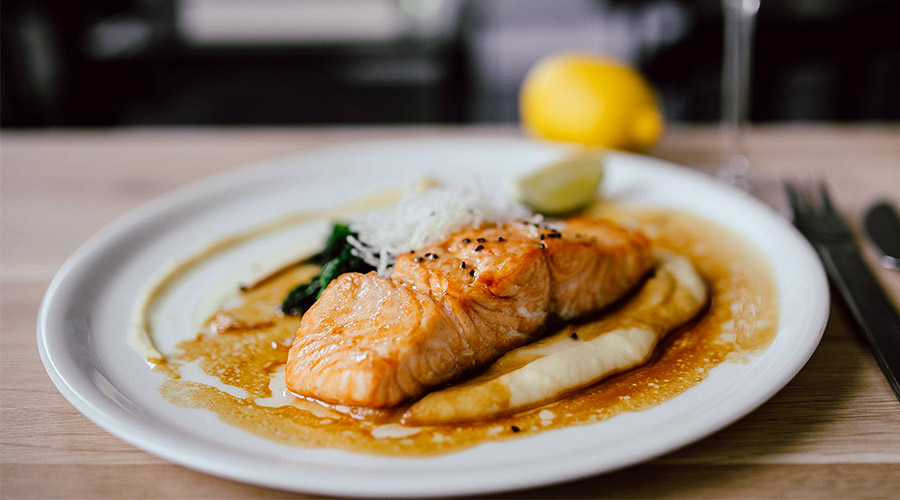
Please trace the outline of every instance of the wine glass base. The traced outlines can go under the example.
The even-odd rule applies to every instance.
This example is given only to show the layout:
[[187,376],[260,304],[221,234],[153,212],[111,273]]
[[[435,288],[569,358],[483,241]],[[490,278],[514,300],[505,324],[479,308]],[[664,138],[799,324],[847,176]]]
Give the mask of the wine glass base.
[[742,154],[734,154],[728,158],[727,165],[719,170],[716,177],[722,181],[746,192],[751,192],[750,164],[748,158]]
[[738,178],[720,172],[717,179],[743,191],[753,197],[780,212],[784,212],[785,206],[785,200],[782,181],[776,179],[753,177],[748,175]]

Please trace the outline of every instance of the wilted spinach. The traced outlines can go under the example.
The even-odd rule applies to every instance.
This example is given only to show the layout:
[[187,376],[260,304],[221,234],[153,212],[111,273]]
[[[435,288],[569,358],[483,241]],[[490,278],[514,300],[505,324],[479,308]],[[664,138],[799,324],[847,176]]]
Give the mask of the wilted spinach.
[[303,314],[319,297],[329,283],[340,275],[347,272],[367,272],[375,269],[360,258],[352,254],[352,247],[347,240],[348,236],[357,236],[344,224],[334,224],[331,232],[322,251],[310,258],[308,261],[322,265],[320,273],[309,282],[300,285],[291,290],[283,302],[281,308],[285,314],[296,315]]

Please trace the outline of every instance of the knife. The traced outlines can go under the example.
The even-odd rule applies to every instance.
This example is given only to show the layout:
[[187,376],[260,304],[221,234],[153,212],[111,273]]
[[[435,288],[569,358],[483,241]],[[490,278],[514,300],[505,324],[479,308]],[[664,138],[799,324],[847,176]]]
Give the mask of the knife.
[[869,208],[864,219],[864,225],[868,235],[882,254],[881,265],[886,268],[900,271],[900,218],[892,205],[886,201],[881,201]]
[[819,184],[818,189],[800,186],[790,182],[784,182],[792,212],[794,224],[812,244],[819,255],[832,282],[848,306],[895,396],[900,400],[900,315],[864,261],[850,229],[832,202],[824,183]]

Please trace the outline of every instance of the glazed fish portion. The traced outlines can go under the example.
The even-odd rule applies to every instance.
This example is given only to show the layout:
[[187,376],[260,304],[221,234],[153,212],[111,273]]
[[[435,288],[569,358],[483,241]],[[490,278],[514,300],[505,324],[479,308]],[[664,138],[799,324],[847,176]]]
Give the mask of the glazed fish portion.
[[653,264],[649,241],[641,234],[610,223],[589,219],[574,219],[553,228],[518,222],[461,231],[441,243],[398,257],[391,280],[371,274],[347,273],[330,284],[316,303],[304,315],[290,351],[286,369],[286,384],[291,391],[330,403],[374,407],[392,407],[496,360],[507,352],[536,338],[550,314],[568,319],[592,312],[617,300],[638,284]]
[[413,394],[421,394],[429,387],[441,384],[475,366],[474,358],[464,355],[468,346],[451,320],[430,296],[374,274],[346,273],[334,280],[315,304],[303,315],[298,333],[293,342],[286,368],[287,386],[296,393],[314,397],[330,403],[384,407],[396,404]]
[[657,343],[669,333],[692,320],[708,302],[708,287],[688,259],[673,254],[658,252],[655,273],[627,303],[602,319],[579,327],[577,333],[571,327],[506,353],[480,375],[463,383],[430,393],[412,405],[403,416],[404,423],[415,425],[447,424],[493,418],[535,407],[554,400],[570,392],[593,384],[612,375],[634,368],[646,362]]

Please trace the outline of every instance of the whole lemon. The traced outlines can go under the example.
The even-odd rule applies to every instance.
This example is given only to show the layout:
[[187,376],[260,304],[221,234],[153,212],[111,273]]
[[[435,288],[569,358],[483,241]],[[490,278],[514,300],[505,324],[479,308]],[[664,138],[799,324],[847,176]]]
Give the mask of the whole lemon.
[[664,124],[655,93],[647,81],[634,69],[622,63],[588,54],[562,54],[548,57],[535,64],[526,76],[520,95],[520,116],[526,132],[545,139],[617,149],[643,150],[654,144],[662,135]]

